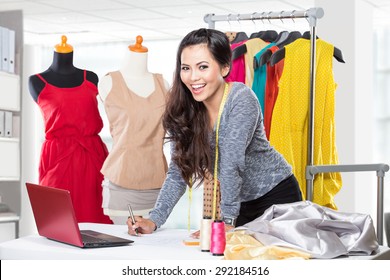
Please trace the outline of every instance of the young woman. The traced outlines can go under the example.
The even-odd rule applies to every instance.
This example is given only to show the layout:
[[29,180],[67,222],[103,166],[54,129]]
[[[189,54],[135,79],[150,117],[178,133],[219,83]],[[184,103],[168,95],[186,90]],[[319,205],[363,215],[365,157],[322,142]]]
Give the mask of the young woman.
[[[217,168],[217,179],[220,184],[221,199],[220,204],[221,214],[227,230],[247,223],[262,215],[265,210],[273,204],[288,203],[302,200],[300,189],[291,167],[279,153],[271,147],[266,137],[263,125],[263,118],[259,103],[253,91],[245,85],[237,82],[226,83],[224,79],[229,73],[231,62],[231,50],[227,36],[222,32],[215,30],[202,28],[191,32],[184,37],[179,46],[175,74],[166,109],[163,118],[163,124],[171,140],[172,158],[166,178],[155,206],[147,220],[137,216],[134,224],[128,219],[128,232],[132,235],[136,234],[135,229],[141,233],[151,233],[165,223],[173,208],[185,191],[187,184],[191,186],[193,182],[207,178],[207,174],[213,174],[215,165]],[[217,165],[213,162],[217,156]]]

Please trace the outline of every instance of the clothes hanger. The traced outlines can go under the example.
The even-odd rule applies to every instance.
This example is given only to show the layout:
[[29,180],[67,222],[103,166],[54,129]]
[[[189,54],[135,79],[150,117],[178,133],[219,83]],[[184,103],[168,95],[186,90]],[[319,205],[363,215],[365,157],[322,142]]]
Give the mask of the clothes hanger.
[[[249,39],[258,38],[260,37],[258,36],[263,36],[261,35],[265,32],[264,31],[260,31],[258,32],[253,32],[249,37]],[[253,17],[256,13],[256,12],[251,15],[251,19],[253,23],[255,26],[256,27],[256,24],[253,18]],[[262,15],[261,20],[263,23],[264,24],[263,18],[264,16],[264,12],[260,15]],[[257,28],[255,28],[256,31]]]
[[[336,60],[342,63],[345,63],[341,50],[334,46],[334,56]],[[302,38],[310,40],[310,31],[305,31],[302,36]],[[318,39],[318,36],[315,37]]]
[[[273,42],[273,43],[278,44],[287,39],[289,35],[290,32],[288,31],[281,31],[278,35]],[[283,12],[284,11],[282,11],[279,16],[280,18],[280,20],[283,24],[283,21],[281,17]]]
[[[246,33],[242,31],[234,32],[236,31],[232,31],[228,32],[225,32],[225,33],[228,37],[230,44],[238,43],[248,39],[248,37]],[[241,28],[240,17],[239,19],[240,15],[241,14],[236,15],[236,19],[240,26]],[[231,28],[230,19],[231,14],[228,15],[228,16],[228,23]]]
[[[302,37],[301,33],[298,31],[293,31],[288,34],[288,36],[283,41],[279,42],[280,43],[276,45],[279,49],[277,52],[281,49],[286,45],[293,42],[297,39]],[[273,54],[271,50],[267,49],[262,55],[259,60],[259,66],[261,66],[265,64],[269,61]]]
[[[262,40],[266,42],[271,42],[275,40],[277,38],[278,34],[276,31],[272,30],[269,30],[265,31],[261,31],[257,33],[257,36],[253,36],[252,37],[253,33],[248,40],[255,39],[257,38]],[[246,44],[242,44],[234,49],[232,52],[232,60],[234,60],[239,57],[243,55],[247,52],[247,48]]]
[[280,49],[284,47],[284,46],[293,42],[297,39],[302,37],[302,34],[298,31],[293,31],[289,33],[286,39],[278,43],[277,42],[277,47]]
[[[300,32],[296,31],[291,31],[293,32],[287,32],[287,36],[285,35],[286,33],[281,32],[281,33],[278,39],[275,43],[279,50],[285,46],[285,45],[290,43],[294,41],[302,36]],[[261,66],[265,64],[270,60],[273,55],[272,51],[268,48],[262,55],[259,60],[259,66]],[[294,23],[294,12],[292,12],[292,19]],[[280,20],[283,24],[283,20],[280,18]],[[281,12],[280,15],[281,16],[283,12]]]
[[249,39],[258,38],[260,38],[258,37],[262,35],[261,34],[265,31],[258,31],[260,32],[255,32],[250,35],[249,38]]
[[256,37],[259,38],[265,41],[266,42],[271,42],[276,41],[274,40],[278,37],[278,33],[274,30],[268,30],[264,31],[260,36]]
[[[271,66],[275,66],[274,65],[285,57],[285,48],[283,47],[277,51],[271,56],[270,61]],[[342,63],[345,63],[341,50],[336,47],[334,47],[334,51],[333,55],[336,60]],[[311,32],[307,31],[303,33],[302,38],[305,39],[310,39],[310,33]],[[318,35],[317,38],[318,40]]]
[[248,38],[247,33],[239,31],[241,32],[236,32],[235,35],[234,39],[230,41],[230,44],[238,43],[249,39]]
[[247,51],[247,47],[245,43],[241,45],[232,50],[232,60],[234,60],[240,57],[246,53]]
[[271,42],[275,41],[279,34],[274,30],[264,30],[266,31],[261,31],[253,33],[250,35],[250,39],[257,38],[259,38],[266,42]]
[[275,44],[278,44],[283,41],[288,37],[289,33],[289,31],[281,31],[278,35],[278,36],[274,41]]
[[[252,39],[258,38],[266,42],[272,42],[278,37],[278,33],[274,30],[268,30],[264,31],[261,31],[253,33],[250,35],[249,40]],[[247,48],[245,44],[239,46],[233,50],[232,55],[232,60],[233,60],[239,57],[247,52]],[[262,13],[262,17],[261,19],[264,24],[263,18],[264,19],[265,17],[264,13]],[[268,15],[268,21],[269,19],[269,13]],[[251,15],[253,16],[255,13]],[[252,21],[254,22],[253,18]]]

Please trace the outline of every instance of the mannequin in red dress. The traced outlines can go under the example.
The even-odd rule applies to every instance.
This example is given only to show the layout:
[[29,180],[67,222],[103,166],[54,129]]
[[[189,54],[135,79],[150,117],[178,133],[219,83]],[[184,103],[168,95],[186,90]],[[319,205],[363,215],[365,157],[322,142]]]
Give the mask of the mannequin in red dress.
[[79,69],[73,66],[73,47],[66,43],[66,37],[62,36],[62,44],[56,45],[51,66],[44,72],[30,76],[29,81],[30,94],[38,105],[43,116],[45,128],[45,140],[42,146],[39,168],[39,184],[47,186],[69,190],[78,222],[113,223],[110,219],[103,214],[102,203],[102,186],[103,176],[100,172],[102,165],[108,154],[108,150],[98,134],[104,126],[98,110],[97,96],[98,92],[97,88],[98,76],[90,71]]
[[[81,85],[84,79],[83,74],[84,70],[76,68],[73,64],[73,49],[66,41],[61,44],[56,46],[53,57],[53,61],[50,67],[45,71],[40,74],[46,81],[55,86],[62,88],[69,88]],[[36,102],[39,94],[45,86],[45,83],[36,75],[32,75],[29,79],[29,90],[31,95]],[[93,72],[87,71],[86,75],[86,79],[96,85],[98,84],[98,76]],[[64,36],[63,40],[66,40],[66,37]]]

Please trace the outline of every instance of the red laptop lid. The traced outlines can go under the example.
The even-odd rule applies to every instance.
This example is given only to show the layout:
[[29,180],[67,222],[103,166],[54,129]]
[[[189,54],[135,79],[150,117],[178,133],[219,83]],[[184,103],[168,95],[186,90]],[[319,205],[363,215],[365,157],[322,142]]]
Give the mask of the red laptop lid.
[[70,244],[81,247],[84,245],[83,244],[80,233],[69,191],[50,187],[42,186],[30,183],[26,183],[28,193],[38,231],[40,235],[54,240]]

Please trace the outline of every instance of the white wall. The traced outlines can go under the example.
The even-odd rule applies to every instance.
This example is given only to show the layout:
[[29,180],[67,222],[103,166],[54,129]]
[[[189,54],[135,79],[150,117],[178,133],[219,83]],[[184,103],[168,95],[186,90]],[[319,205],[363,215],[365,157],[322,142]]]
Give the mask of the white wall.
[[22,202],[21,209],[20,232],[20,236],[24,236],[36,231],[35,222],[33,218],[32,211],[25,186],[25,182],[38,182],[38,172],[37,174],[39,159],[40,149],[37,148],[40,142],[40,136],[43,128],[42,124],[42,120],[39,116],[39,110],[36,104],[30,95],[28,89],[28,77],[39,69],[42,62],[42,53],[39,47],[24,46],[23,76],[22,99],[22,163],[21,198]]

